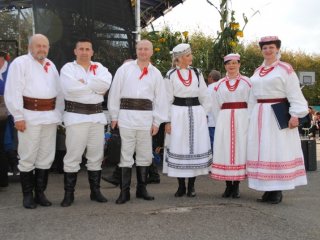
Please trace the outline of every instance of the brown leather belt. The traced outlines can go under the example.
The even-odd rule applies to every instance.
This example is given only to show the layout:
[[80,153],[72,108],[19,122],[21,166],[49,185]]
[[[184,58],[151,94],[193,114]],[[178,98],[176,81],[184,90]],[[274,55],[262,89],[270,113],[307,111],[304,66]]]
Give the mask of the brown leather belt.
[[288,101],[287,98],[275,98],[271,99],[257,99],[257,102],[260,103],[275,103],[286,102]]
[[24,96],[23,97],[23,107],[28,110],[35,111],[50,111],[55,109],[56,99],[57,98],[48,99],[44,99],[32,98]]
[[221,109],[240,109],[247,108],[247,103],[245,102],[225,102],[227,103],[223,103],[221,107]]
[[137,110],[152,111],[153,107],[152,105],[152,101],[148,99],[143,99],[125,98],[121,98],[120,109],[133,110]]
[[102,113],[103,112],[102,103],[94,104],[85,104],[71,101],[65,100],[65,110],[66,112],[70,112],[82,114],[87,114],[87,115],[91,114]]
[[178,106],[196,106],[200,105],[200,103],[198,97],[186,98],[174,97],[174,100],[172,104]]

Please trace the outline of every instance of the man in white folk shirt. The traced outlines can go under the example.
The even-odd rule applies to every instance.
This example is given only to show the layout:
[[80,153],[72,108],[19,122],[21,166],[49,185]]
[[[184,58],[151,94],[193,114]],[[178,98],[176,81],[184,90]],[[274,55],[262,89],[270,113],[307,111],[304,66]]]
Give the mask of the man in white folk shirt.
[[66,127],[66,146],[67,152],[64,158],[64,186],[65,194],[61,206],[66,207],[70,206],[74,200],[74,192],[77,179],[77,174],[80,169],[80,165],[84,151],[86,150],[88,177],[91,192],[90,199],[99,202],[107,202],[107,200],[100,191],[101,167],[103,158],[104,144],[104,126],[108,123],[102,109],[102,103],[104,100],[104,95],[110,86],[112,77],[107,68],[100,63],[91,61],[91,59],[94,53],[91,40],[87,39],[79,39],[75,46],[74,53],[76,57],[76,61],[65,64],[61,70],[60,78],[65,100],[65,111],[63,116],[63,120]]
[[[37,203],[43,206],[50,206],[51,202],[46,197],[44,193],[47,186],[48,178],[48,173],[54,159],[55,153],[57,124],[61,122],[61,113],[63,110],[63,100],[59,85],[59,77],[58,72],[55,66],[47,57],[49,49],[49,42],[46,36],[39,34],[34,34],[29,41],[29,53],[25,55],[18,57],[11,63],[8,74],[5,91],[5,100],[7,108],[14,118],[16,128],[18,132],[18,153],[20,157],[18,168],[19,168],[23,195],[23,207],[32,209],[37,207]],[[35,198],[33,198],[33,188],[35,191]]]
[[137,43],[136,48],[137,59],[123,64],[116,72],[109,94],[108,103],[108,109],[112,120],[111,128],[119,127],[122,144],[121,147],[121,156],[119,166],[121,168],[120,195],[116,202],[118,204],[122,204],[130,200],[131,169],[134,163],[133,155],[136,151],[137,184],[136,197],[146,200],[154,200],[154,197],[149,195],[146,189],[147,169],[152,163],[152,136],[156,135],[158,131],[160,123],[168,120],[167,117],[168,103],[163,78],[159,70],[150,63],[150,59],[153,53],[153,46],[151,42],[147,40],[142,40]]

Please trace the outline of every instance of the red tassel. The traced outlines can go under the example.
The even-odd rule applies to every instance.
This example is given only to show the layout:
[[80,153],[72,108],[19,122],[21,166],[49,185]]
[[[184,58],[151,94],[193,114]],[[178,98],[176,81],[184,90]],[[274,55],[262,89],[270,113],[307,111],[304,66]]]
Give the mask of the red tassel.
[[141,74],[139,78],[141,80],[143,77],[144,76],[148,74],[148,70],[147,67],[144,67]]
[[44,70],[48,73],[48,69],[50,65],[50,62],[46,62],[44,66]]
[[92,71],[94,75],[96,75],[96,71],[95,71],[98,67],[98,65],[94,64],[92,65],[90,65],[89,71]]

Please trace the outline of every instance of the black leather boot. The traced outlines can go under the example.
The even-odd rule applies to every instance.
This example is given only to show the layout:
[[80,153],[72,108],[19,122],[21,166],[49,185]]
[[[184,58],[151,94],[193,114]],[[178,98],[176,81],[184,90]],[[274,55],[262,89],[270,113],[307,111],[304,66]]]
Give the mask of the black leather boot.
[[142,166],[138,166],[136,167],[137,179],[136,198],[142,198],[145,200],[154,200],[154,197],[148,194],[146,187],[147,185],[146,180],[147,182],[147,175],[148,167]]
[[0,187],[7,187],[9,183],[8,173],[9,169],[9,166],[8,159],[2,150],[0,150]]
[[130,200],[130,190],[131,180],[132,170],[131,168],[123,167],[119,169],[121,169],[121,172],[120,191],[121,189],[120,194],[117,200],[116,199],[116,204],[123,204]]
[[111,176],[102,176],[101,178],[105,181],[110,183],[116,186],[117,186],[120,184],[121,172],[121,171],[120,167],[116,166],[116,167]]
[[179,186],[177,191],[174,196],[177,197],[181,197],[186,194],[185,178],[178,178],[177,177]]
[[35,202],[41,205],[42,206],[51,206],[52,204],[47,198],[44,193],[44,192],[46,189],[48,181],[48,174],[49,170],[45,169],[35,169]]
[[240,182],[241,181],[235,181],[233,182],[232,191],[232,198],[240,198],[239,186]]
[[101,174],[101,170],[97,171],[88,171],[88,178],[90,186],[91,191],[90,198],[91,200],[99,202],[107,202],[107,200],[102,194],[100,190],[100,184]]
[[74,195],[75,187],[77,179],[77,173],[64,173],[64,188],[65,192],[63,201],[61,202],[61,206],[64,207],[70,207],[74,200]]
[[22,188],[23,196],[23,206],[28,209],[33,209],[37,207],[37,206],[34,200],[33,195],[34,181],[34,177],[33,170],[29,172],[20,172],[20,179]]
[[14,175],[18,175],[19,174],[18,163],[17,151],[13,150],[10,150],[6,151],[6,154],[10,168],[11,168],[12,172]]
[[148,174],[147,183],[150,184],[154,183],[155,184],[159,184],[160,182],[160,175],[159,175],[157,167],[155,163],[153,161],[152,163],[148,168]]
[[264,193],[260,199],[257,199],[258,202],[268,202],[271,195],[270,193],[272,192],[269,191],[268,191],[264,192]]
[[283,195],[282,196],[282,191],[272,191],[270,194],[270,196],[268,200],[268,203],[273,204],[278,204],[282,201]]
[[222,196],[223,198],[227,198],[231,196],[232,194],[232,181],[226,181],[226,188]]
[[196,178],[197,177],[191,177],[193,178],[189,178],[188,183],[188,187],[187,196],[190,197],[195,197],[196,195],[196,194],[195,190],[194,185]]

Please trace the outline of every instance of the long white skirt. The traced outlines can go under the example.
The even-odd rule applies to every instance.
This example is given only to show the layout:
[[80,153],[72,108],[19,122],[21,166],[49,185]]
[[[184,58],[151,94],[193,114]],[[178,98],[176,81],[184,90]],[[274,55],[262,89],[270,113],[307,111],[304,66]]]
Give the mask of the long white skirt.
[[194,177],[208,174],[210,166],[212,162],[212,151],[210,145],[210,141],[206,115],[202,106],[185,107],[172,105],[171,110],[171,134],[165,136],[165,145],[163,167],[163,173],[167,173],[171,177]]
[[246,179],[246,158],[247,154],[246,150],[247,144],[247,135],[249,120],[248,112],[247,109],[226,109],[220,111],[217,120],[215,135],[214,150],[213,162],[211,172],[211,178],[218,180],[240,181]]
[[269,104],[256,104],[253,109],[248,132],[247,161],[247,172],[249,188],[262,191],[287,190],[293,189],[297,186],[307,184],[304,161],[299,134],[297,128],[291,129],[288,128],[280,130],[278,126],[272,109]]

